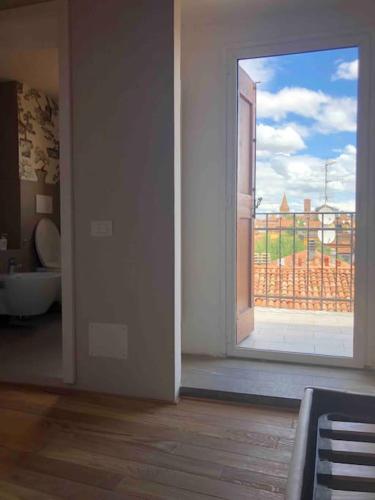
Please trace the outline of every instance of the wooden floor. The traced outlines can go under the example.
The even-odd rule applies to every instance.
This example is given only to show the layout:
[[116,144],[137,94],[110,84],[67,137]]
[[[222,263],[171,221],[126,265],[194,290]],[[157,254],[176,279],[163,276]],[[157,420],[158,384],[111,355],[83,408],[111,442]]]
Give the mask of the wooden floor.
[[277,500],[283,500],[297,417],[294,411],[199,400],[184,399],[177,405],[162,404],[100,395],[84,394],[63,395],[8,385],[0,383],[0,498],[42,500],[60,498],[79,500],[116,499],[203,499],[207,498]]

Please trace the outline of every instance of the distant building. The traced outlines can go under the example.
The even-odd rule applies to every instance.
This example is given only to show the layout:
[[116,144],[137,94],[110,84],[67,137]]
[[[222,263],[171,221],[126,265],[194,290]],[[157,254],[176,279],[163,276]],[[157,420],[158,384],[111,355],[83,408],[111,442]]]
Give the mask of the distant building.
[[304,212],[309,213],[311,212],[311,199],[304,199]]
[[289,213],[290,211],[290,210],[287,199],[285,192],[283,195],[282,201],[280,207],[280,212],[283,213]]
[[315,209],[316,212],[320,213],[331,212],[338,213],[339,211],[338,209],[334,207],[327,204],[323,204]]

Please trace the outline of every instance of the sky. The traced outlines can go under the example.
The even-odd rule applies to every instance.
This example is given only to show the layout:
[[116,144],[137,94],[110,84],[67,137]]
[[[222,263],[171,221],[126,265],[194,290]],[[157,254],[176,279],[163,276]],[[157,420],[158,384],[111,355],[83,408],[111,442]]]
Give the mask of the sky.
[[257,197],[263,197],[259,211],[278,211],[283,193],[285,192],[291,211],[303,211],[303,199],[311,198],[313,208],[322,205],[324,200],[324,164],[328,160],[328,204],[340,210],[355,211],[356,131],[358,68],[358,48],[340,49],[255,59],[241,60],[239,64],[257,84],[257,152],[256,171]]

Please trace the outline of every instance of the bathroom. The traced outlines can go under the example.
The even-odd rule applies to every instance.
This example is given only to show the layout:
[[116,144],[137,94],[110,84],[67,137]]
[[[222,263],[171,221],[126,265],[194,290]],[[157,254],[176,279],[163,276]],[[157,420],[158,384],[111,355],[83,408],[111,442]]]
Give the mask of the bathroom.
[[32,50],[22,50],[22,48],[0,47],[0,236],[0,380],[29,380],[36,383],[43,379],[60,380],[62,367],[61,300],[60,189],[59,159],[59,135],[58,128],[59,116],[58,93],[59,86],[58,49],[50,47]]

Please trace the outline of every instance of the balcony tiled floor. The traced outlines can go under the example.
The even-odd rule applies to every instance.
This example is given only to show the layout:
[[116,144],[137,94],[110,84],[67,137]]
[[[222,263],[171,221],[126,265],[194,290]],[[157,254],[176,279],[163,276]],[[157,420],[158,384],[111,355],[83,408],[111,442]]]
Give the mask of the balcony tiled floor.
[[353,314],[336,312],[290,310],[255,307],[255,328],[251,335],[241,343],[239,347],[266,350],[295,352],[297,353],[330,355],[352,357],[353,353]]

